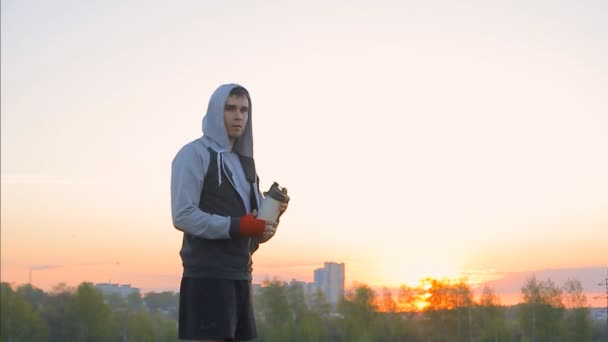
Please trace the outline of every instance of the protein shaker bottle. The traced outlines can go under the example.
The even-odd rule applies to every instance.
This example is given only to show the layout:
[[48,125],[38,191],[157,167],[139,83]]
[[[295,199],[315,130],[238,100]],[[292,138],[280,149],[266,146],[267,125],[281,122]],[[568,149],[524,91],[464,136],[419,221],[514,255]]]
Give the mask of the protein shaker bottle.
[[261,207],[256,218],[268,221],[276,221],[279,215],[279,205],[282,203],[289,203],[290,198],[287,194],[287,189],[279,186],[275,181],[270,188],[262,202]]

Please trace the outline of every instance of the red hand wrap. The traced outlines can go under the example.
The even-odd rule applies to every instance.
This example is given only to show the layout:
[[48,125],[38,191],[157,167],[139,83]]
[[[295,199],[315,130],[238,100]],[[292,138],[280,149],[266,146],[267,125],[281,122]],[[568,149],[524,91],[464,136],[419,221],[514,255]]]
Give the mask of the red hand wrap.
[[252,214],[248,214],[241,217],[239,225],[239,233],[244,236],[256,236],[260,237],[263,235],[265,228],[265,221],[258,219]]

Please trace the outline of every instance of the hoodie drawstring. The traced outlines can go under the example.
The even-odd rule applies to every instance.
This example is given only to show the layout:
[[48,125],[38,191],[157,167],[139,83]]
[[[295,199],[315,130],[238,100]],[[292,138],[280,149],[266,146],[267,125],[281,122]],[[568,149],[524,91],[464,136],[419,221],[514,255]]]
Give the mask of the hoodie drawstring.
[[223,159],[223,154],[222,156],[223,151],[219,151],[217,154],[218,175],[218,187],[221,186],[222,180],[222,173],[224,173],[231,184],[234,188],[234,189],[238,189],[237,188],[230,176],[227,173]]
[[221,186],[222,180],[222,164],[223,166],[222,159],[222,153],[221,151],[217,153],[217,158],[218,176],[218,187]]

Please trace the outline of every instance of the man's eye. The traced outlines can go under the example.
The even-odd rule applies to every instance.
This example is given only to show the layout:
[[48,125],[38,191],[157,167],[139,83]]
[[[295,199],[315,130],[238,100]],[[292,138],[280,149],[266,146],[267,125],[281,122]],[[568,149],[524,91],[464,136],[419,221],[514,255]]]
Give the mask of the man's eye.
[[234,111],[236,108],[236,106],[234,105],[226,105],[225,108],[226,111]]

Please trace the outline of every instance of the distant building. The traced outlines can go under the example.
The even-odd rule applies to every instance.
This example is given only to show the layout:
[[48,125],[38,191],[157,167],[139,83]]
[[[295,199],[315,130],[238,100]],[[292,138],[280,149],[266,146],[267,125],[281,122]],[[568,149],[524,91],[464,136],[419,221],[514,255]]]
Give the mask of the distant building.
[[[307,283],[294,279],[287,285],[292,286],[297,286],[302,289],[306,302],[309,308],[313,307],[313,303],[316,293],[321,292],[330,306],[334,311],[337,307],[337,304],[344,298],[345,274],[345,264],[343,263],[325,262],[323,268],[314,269],[314,283]],[[253,284],[253,295],[259,295],[264,285],[257,284]]]
[[323,288],[324,280],[324,275],[325,271],[323,268],[319,268],[314,270],[314,283],[319,289]]
[[304,294],[306,299],[307,307],[312,308],[314,303],[313,302],[315,293],[320,290],[320,286],[319,288],[315,283],[306,283],[306,284],[304,288]]
[[94,286],[101,291],[105,295],[117,294],[122,297],[126,297],[131,294],[135,293],[140,295],[140,289],[138,288],[131,287],[130,284],[124,284],[124,285],[108,283],[99,283]]
[[318,289],[323,293],[328,303],[332,305],[334,309],[344,295],[345,263],[324,262],[324,268],[314,269],[314,286],[309,286],[308,298],[311,298],[315,291]]
[[344,263],[339,263],[327,262],[324,264],[323,281],[323,285],[321,288],[326,297],[327,301],[334,307],[343,299],[344,295],[344,289],[345,267]]

